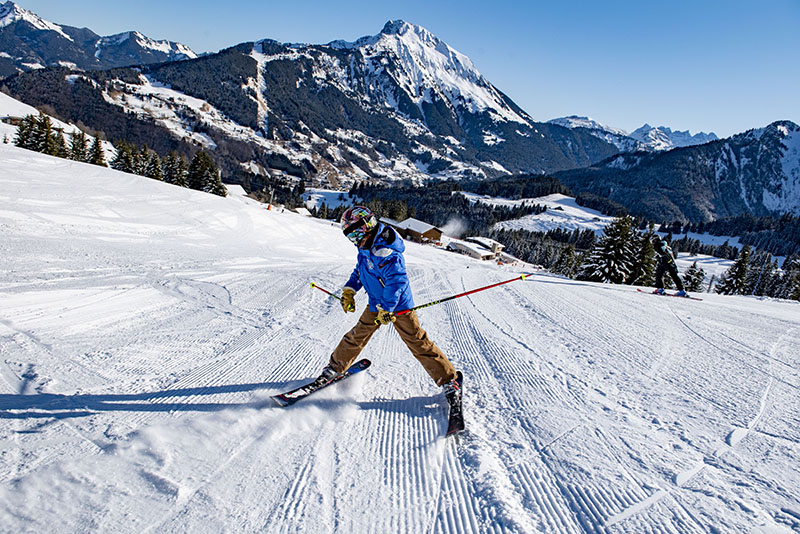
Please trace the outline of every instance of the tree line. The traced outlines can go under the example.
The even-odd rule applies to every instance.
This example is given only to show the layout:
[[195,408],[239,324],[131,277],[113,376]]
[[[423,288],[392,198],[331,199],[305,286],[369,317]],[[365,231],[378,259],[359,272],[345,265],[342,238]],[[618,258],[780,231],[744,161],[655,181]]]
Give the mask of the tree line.
[[55,127],[49,116],[42,114],[38,116],[30,115],[24,117],[18,126],[14,142],[16,146],[54,156],[106,167],[105,155],[99,135],[95,135],[90,147],[88,137],[83,131],[72,131],[68,144],[65,138],[63,129]]
[[[182,155],[172,151],[163,159],[154,151],[145,146],[138,147],[123,141],[115,142],[116,154],[110,164],[111,168],[180,186],[221,196],[226,196],[227,192],[221,181],[220,173],[211,157],[203,151],[197,151],[189,164]],[[106,161],[105,154],[99,135],[95,135],[91,147],[85,133],[79,130],[71,133],[69,144],[66,140],[62,129],[54,127],[51,119],[48,115],[40,114],[39,116],[29,115],[23,118],[18,126],[14,142],[16,146],[54,156],[102,166],[109,166]]]
[[[581,258],[580,267],[575,270],[575,278],[591,281],[646,286],[653,286],[656,261],[652,241],[654,230],[652,225],[644,232],[638,231],[633,218],[628,215],[614,219],[591,249]],[[734,263],[719,279],[713,288],[718,294],[739,295],[751,295],[800,300],[800,254],[789,256],[781,267],[769,251],[754,251],[747,245],[736,254]],[[703,291],[714,283],[696,263],[683,273],[682,279],[688,291]],[[670,283],[667,276],[664,283]],[[674,241],[673,245],[678,245],[679,241]],[[674,250],[677,255],[677,246]]]

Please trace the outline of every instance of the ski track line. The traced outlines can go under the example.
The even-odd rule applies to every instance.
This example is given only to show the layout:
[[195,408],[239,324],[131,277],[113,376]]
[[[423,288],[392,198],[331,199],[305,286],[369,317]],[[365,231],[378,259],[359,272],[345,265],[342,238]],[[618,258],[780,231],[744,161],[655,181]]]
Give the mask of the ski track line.
[[[616,463],[629,479],[637,491],[627,499],[618,497],[614,492],[599,490],[593,496],[583,491],[567,491],[566,495],[572,501],[574,509],[578,510],[585,516],[582,520],[583,526],[588,529],[597,529],[602,532],[601,525],[610,526],[642,512],[663,498],[667,493],[660,491],[648,497],[644,493],[641,485],[624,466],[624,462],[618,458],[611,448],[606,444],[606,448],[616,459]],[[562,438],[564,434],[571,432],[575,427],[558,436],[539,451],[544,452],[549,445]],[[610,512],[601,512],[601,510],[609,510]]]
[[681,323],[690,331],[706,343],[714,348],[721,353],[726,354],[737,360],[737,362],[774,380],[782,383],[785,385],[797,390],[800,390],[800,386],[786,381],[761,368],[754,365],[740,358],[737,358],[730,352],[722,348],[698,332],[688,324],[670,308],[670,310]]
[[[497,343],[486,337],[487,329],[477,326],[476,322],[481,316],[471,312],[460,314],[452,311],[448,314],[453,323],[453,338],[460,341],[463,354],[478,355],[477,347],[490,347],[486,354],[468,357],[466,361],[473,363],[468,370],[472,373],[486,377],[493,377],[491,388],[496,391],[492,394],[478,390],[474,397],[479,399],[488,397],[495,400],[495,408],[502,413],[509,414],[520,413],[520,406],[515,404],[514,395],[506,395],[500,386],[501,380],[498,375],[497,367],[501,369],[508,356],[501,349],[497,349],[499,356],[495,353],[494,347],[504,346],[508,343]],[[537,527],[523,525],[536,520],[525,510],[524,501],[525,489],[514,486],[515,479],[509,470],[506,474],[496,471],[494,477],[499,477],[496,481],[504,491],[512,491],[499,502],[487,497],[486,491],[477,486],[468,491],[477,502],[483,503],[479,508],[481,521],[485,524],[492,524],[499,519],[500,523],[495,528],[513,532],[519,529],[527,531]],[[486,461],[508,466],[505,461],[494,453],[494,447],[482,447],[479,451],[485,459],[477,461],[479,465]],[[523,517],[515,516],[510,509],[524,510]],[[476,410],[472,418],[478,419],[480,410]],[[491,427],[488,422],[480,426],[487,428]],[[465,402],[472,397],[467,392]],[[500,513],[502,517],[496,517],[495,512]],[[534,436],[529,436],[528,441],[533,440]],[[473,315],[469,319],[464,315]],[[479,423],[472,423],[471,427]],[[473,390],[465,388],[468,392]]]
[[[733,447],[737,446],[748,434],[756,428],[766,411],[767,405],[767,399],[773,388],[774,380],[770,374],[768,383],[760,400],[760,406],[758,411],[754,418],[749,422],[746,428],[738,428],[731,432],[726,440],[727,444]],[[771,357],[776,353],[779,346],[787,338],[792,339],[797,328],[791,330],[783,333],[773,344],[769,352]],[[775,358],[770,358],[774,362]]]

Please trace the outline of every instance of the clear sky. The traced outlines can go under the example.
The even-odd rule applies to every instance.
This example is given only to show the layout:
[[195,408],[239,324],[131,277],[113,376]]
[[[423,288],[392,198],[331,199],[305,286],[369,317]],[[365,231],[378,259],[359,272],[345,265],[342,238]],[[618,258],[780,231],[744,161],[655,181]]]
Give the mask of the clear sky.
[[215,51],[241,42],[270,38],[283,42],[325,43],[338,39],[350,40],[379,33],[387,19],[401,19],[424,27],[470,58],[486,78],[540,122],[567,115],[589,116],[602,123],[631,131],[645,123],[668,126],[675,130],[712,131],[722,138],[784,118],[800,124],[800,0],[604,0],[530,0],[526,1],[488,0],[392,0],[241,0],[216,1],[198,0],[16,0],[17,4],[55,23],[88,28],[103,36],[134,29],[153,38],[182,42],[198,52]]

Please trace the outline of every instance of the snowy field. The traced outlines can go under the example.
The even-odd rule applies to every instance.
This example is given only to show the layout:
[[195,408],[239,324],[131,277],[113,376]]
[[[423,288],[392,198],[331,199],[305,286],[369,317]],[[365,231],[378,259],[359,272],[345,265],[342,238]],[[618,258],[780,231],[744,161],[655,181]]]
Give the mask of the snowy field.
[[[309,283],[338,291],[351,271],[356,251],[330,223],[268,210],[239,195],[221,198],[106,169],[53,158],[0,144],[0,532],[135,533],[221,532],[314,533],[800,533],[800,303],[707,294],[701,302],[639,294],[635,288],[585,283],[541,275],[422,310],[422,325],[465,375],[466,434],[445,440],[446,401],[390,328],[380,329],[363,354],[374,362],[368,371],[285,410],[273,406],[269,396],[314,377],[355,319]],[[428,247],[408,244],[407,261],[418,304],[519,275],[513,272]]]
[[540,214],[529,215],[519,219],[501,222],[494,226],[498,229],[515,230],[525,230],[533,232],[545,232],[559,228],[571,231],[578,229],[583,230],[590,229],[599,234],[613,221],[613,217],[604,215],[598,211],[579,206],[574,198],[559,194],[554,194],[542,197],[512,200],[491,197],[463,192],[461,193],[472,202],[479,202],[491,205],[513,208],[525,203],[531,205],[535,204],[546,206],[547,210]]

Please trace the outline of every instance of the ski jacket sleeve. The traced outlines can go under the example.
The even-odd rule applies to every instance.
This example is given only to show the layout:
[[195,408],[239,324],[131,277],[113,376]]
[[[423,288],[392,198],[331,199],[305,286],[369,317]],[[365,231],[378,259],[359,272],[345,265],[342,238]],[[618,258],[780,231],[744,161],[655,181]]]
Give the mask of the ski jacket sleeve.
[[363,286],[363,285],[360,279],[359,271],[359,267],[358,263],[362,260],[359,259],[356,266],[350,276],[344,287],[353,289],[353,291],[358,292]]

